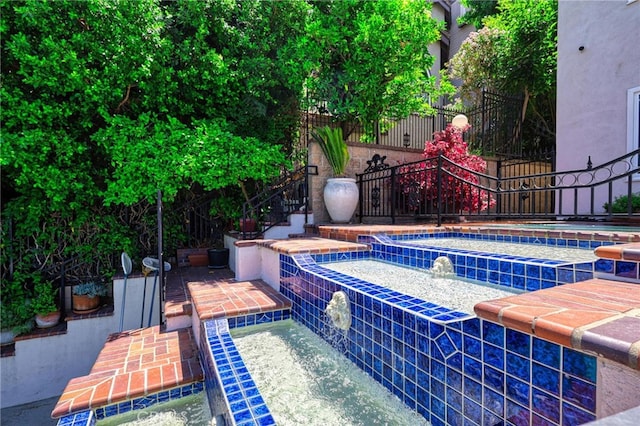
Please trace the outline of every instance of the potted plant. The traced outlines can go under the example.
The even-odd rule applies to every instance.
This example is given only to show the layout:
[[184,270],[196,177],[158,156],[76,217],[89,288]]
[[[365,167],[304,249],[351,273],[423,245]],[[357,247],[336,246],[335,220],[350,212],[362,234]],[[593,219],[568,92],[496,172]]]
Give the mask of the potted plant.
[[38,328],[48,328],[57,325],[60,319],[61,314],[59,308],[56,303],[57,290],[53,288],[52,282],[37,279],[34,286],[33,296],[31,300],[31,308],[35,314],[35,321]]
[[348,147],[343,138],[342,128],[334,128],[327,126],[316,129],[311,133],[312,137],[319,145],[332,170],[334,177],[328,179],[323,192],[325,206],[331,218],[334,223],[348,223],[353,215],[357,206],[359,195],[357,186],[354,178],[345,178],[345,171],[350,159]]
[[73,286],[72,292],[73,312],[79,314],[91,313],[99,309],[100,305],[101,296],[105,296],[107,293],[107,288],[103,284],[95,282],[88,282]]

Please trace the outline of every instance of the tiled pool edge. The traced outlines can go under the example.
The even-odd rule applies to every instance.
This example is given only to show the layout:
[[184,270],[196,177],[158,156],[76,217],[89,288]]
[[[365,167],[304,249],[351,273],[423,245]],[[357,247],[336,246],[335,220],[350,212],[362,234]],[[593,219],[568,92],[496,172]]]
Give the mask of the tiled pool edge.
[[293,301],[293,318],[317,333],[323,328],[323,308],[334,291],[342,290],[348,293],[352,304],[353,324],[348,334],[348,343],[344,348],[347,357],[434,425],[459,424],[467,420],[472,424],[494,424],[500,421],[513,424],[542,422],[548,424],[579,424],[594,420],[596,413],[596,358],[591,356],[479,318],[456,320],[443,324],[404,307],[380,300],[376,295],[369,294],[366,286],[354,288],[349,285],[326,279],[308,269],[311,258],[292,257],[281,255],[283,278],[281,286],[283,293]]
[[57,421],[57,426],[93,426],[99,420],[113,416],[147,408],[159,404],[179,399],[183,397],[200,393],[204,390],[204,381],[201,381],[167,390],[126,401],[107,405],[107,406],[71,414],[62,417]]
[[372,258],[387,261],[401,265],[426,269],[432,267],[434,260],[440,256],[447,256],[453,264],[456,276],[520,290],[532,291],[593,278],[594,273],[612,273],[614,269],[614,261],[607,259],[601,259],[590,262],[570,262],[519,256],[511,256],[452,248],[411,246],[402,242],[418,238],[466,238],[470,235],[454,232],[437,232],[439,233],[396,236],[392,238],[384,234],[359,237],[359,241],[370,244],[372,248]]
[[291,313],[290,308],[276,311],[231,318],[219,318],[202,321],[199,353],[205,373],[206,388],[210,406],[214,413],[223,417],[226,426],[265,426],[276,425],[275,421],[244,363],[229,332],[230,328],[240,327],[282,320],[290,318]]

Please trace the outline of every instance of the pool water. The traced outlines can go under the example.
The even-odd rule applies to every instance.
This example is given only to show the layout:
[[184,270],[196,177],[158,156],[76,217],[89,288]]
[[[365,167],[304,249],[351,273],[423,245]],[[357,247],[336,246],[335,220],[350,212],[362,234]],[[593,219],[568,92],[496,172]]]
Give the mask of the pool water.
[[206,396],[206,393],[202,392],[197,394],[184,397],[143,409],[105,418],[97,421],[96,426],[114,426],[118,425],[139,426],[185,426],[196,425],[200,426],[216,424],[212,417]]
[[425,247],[431,247],[452,248],[498,254],[508,254],[514,256],[519,256],[546,259],[554,259],[563,260],[569,262],[593,262],[599,258],[595,255],[592,249],[585,249],[566,247],[562,247],[539,244],[514,243],[476,239],[458,238],[427,238],[403,241],[407,244]]
[[482,227],[516,229],[529,229],[552,230],[586,231],[619,232],[640,232],[640,227],[625,225],[609,225],[597,224],[575,223],[534,223],[512,224],[507,223],[503,224],[483,224]]
[[404,267],[385,262],[370,260],[360,260],[356,261],[321,263],[323,267],[375,284],[439,305],[470,314],[474,313],[473,306],[479,302],[513,295],[519,293],[519,291],[500,286],[474,282],[453,277],[437,277],[425,270]]
[[233,340],[278,425],[283,426],[315,425],[319,426],[334,425],[399,425],[416,426],[429,424],[424,418],[404,405],[400,400],[381,385],[356,367],[355,365],[309,329],[291,320],[285,320],[272,323],[235,329],[232,330]]

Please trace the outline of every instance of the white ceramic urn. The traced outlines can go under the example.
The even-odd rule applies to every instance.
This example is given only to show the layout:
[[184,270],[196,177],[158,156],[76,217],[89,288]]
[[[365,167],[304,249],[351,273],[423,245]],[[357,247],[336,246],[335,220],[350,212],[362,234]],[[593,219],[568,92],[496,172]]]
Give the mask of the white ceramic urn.
[[357,185],[354,178],[329,178],[324,188],[324,203],[333,223],[349,223],[356,209],[359,197]]

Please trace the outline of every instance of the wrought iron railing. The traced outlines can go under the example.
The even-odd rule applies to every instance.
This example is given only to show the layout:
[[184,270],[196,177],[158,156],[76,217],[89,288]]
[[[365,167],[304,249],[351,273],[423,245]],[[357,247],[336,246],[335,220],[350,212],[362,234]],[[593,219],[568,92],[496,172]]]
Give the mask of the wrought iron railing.
[[[399,219],[424,220],[433,220],[439,225],[448,219],[471,218],[475,220],[510,219],[609,219],[616,217],[630,217],[640,214],[633,211],[633,178],[640,174],[640,149],[596,167],[589,164],[586,169],[561,172],[549,172],[512,176],[493,176],[475,171],[454,163],[444,156],[440,156],[392,167],[384,163],[385,157],[375,156],[369,162],[369,167],[357,177],[360,192],[359,215],[361,223],[365,218],[389,218],[393,224]],[[624,213],[613,212],[612,205],[616,198],[623,195],[628,196]]]
[[304,166],[292,171],[285,171],[281,177],[262,192],[243,204],[243,211],[241,220],[255,220],[255,230],[251,231],[241,228],[241,235],[242,239],[261,237],[268,230],[287,221],[290,214],[297,211],[305,211],[305,223],[307,222],[308,202],[308,185],[309,167]]

